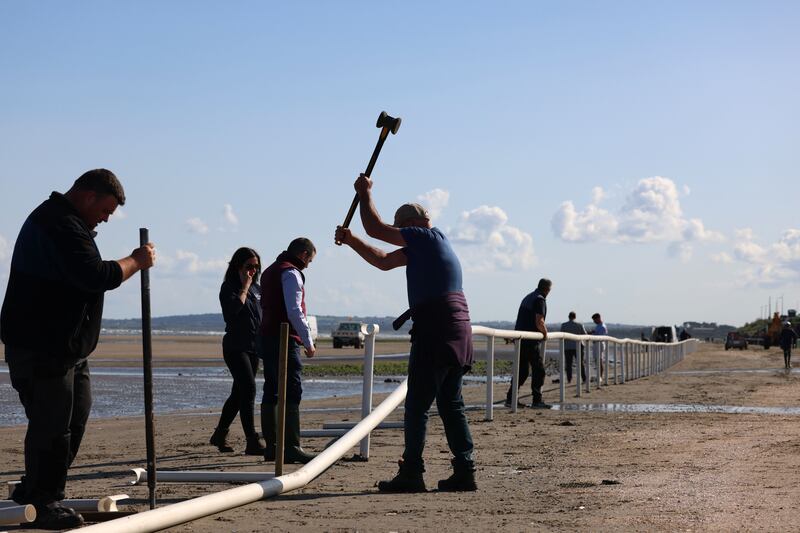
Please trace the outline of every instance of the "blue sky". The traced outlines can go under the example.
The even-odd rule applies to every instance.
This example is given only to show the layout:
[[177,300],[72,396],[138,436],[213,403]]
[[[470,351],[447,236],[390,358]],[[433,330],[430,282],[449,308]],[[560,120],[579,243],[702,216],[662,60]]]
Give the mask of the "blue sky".
[[[800,226],[796,216],[800,136],[799,3],[795,2],[281,2],[0,2],[0,290],[6,286],[13,243],[25,216],[53,190],[65,191],[82,171],[98,167],[112,168],[125,185],[128,202],[97,237],[105,258],[124,257],[138,242],[138,227],[148,226],[161,258],[151,277],[154,315],[215,312],[224,263],[239,245],[253,246],[267,263],[297,235],[312,238],[320,253],[307,273],[309,311],[316,314],[393,315],[406,309],[403,272],[378,273],[331,239],[353,196],[352,181],[365,167],[378,133],[373,123],[381,109],[404,119],[399,133],[389,139],[373,174],[376,205],[386,220],[405,201],[421,201],[433,209],[436,224],[450,234],[465,271],[465,288],[474,320],[513,319],[520,299],[544,276],[553,279],[548,321],[559,321],[574,309],[584,321],[597,310],[610,322],[654,324],[701,320],[740,324],[758,317],[770,297],[788,308],[800,305]],[[139,284],[134,281],[107,295],[107,317],[139,316]]]

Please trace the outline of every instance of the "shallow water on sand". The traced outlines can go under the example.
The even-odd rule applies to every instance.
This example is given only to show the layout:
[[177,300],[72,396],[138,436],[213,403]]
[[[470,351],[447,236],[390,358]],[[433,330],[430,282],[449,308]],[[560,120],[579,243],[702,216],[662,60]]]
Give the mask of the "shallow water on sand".
[[[219,411],[230,392],[232,380],[226,368],[219,367],[173,368],[153,368],[154,408],[155,413],[166,413],[184,410],[209,409]],[[93,398],[91,418],[100,418],[143,415],[144,410],[142,369],[136,368],[125,368],[101,367],[91,369]],[[358,378],[322,378],[303,380],[303,398],[307,400],[361,395],[363,379]],[[26,424],[26,419],[16,391],[11,386],[7,366],[0,366],[0,426]],[[373,393],[389,393],[397,387],[397,383],[385,383],[383,377],[374,380]],[[259,379],[257,383],[257,393],[256,404],[260,403],[263,380]]]

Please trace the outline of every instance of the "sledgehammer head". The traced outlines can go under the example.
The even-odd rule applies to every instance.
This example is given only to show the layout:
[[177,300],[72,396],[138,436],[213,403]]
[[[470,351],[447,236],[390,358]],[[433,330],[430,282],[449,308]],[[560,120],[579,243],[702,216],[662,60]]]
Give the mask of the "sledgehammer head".
[[377,121],[376,127],[381,128],[387,128],[392,134],[396,134],[400,126],[401,122],[401,118],[396,118],[389,116],[385,111],[381,112]]

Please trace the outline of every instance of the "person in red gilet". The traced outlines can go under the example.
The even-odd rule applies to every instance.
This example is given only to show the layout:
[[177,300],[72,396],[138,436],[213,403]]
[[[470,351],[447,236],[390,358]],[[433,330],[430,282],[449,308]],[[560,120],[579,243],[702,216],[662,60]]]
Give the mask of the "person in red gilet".
[[260,278],[261,292],[262,321],[259,329],[258,352],[264,363],[265,382],[261,410],[261,424],[266,445],[264,455],[265,461],[274,461],[276,452],[276,418],[280,324],[286,322],[290,327],[286,390],[287,396],[284,463],[306,463],[316,456],[304,451],[300,445],[299,405],[302,397],[302,386],[301,379],[302,365],[300,354],[302,346],[307,357],[313,357],[316,352],[307,318],[305,300],[305,277],[302,271],[308,267],[317,252],[314,245],[308,238],[297,238],[290,243],[288,249],[280,254],[270,266],[266,268]]

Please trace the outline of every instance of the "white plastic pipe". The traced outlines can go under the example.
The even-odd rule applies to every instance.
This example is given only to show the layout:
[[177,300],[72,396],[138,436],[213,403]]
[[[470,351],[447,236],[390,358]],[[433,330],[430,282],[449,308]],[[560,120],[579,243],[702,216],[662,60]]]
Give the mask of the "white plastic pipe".
[[[240,482],[254,483],[276,477],[273,472],[237,472],[190,470],[188,471],[157,471],[156,476],[159,482],[194,483],[233,483]],[[129,484],[136,485],[147,481],[147,473],[145,469],[135,467],[132,471],[135,479]]]
[[19,505],[14,502],[14,505],[8,507],[0,508],[0,525],[18,525],[33,522],[36,518],[36,511],[34,505]]
[[[323,425],[323,429],[349,430],[356,426],[358,422],[325,422]],[[404,428],[404,424],[401,420],[397,422],[381,422],[375,429],[379,430],[384,429],[400,429]]]
[[486,381],[487,385],[486,394],[486,406],[485,421],[493,421],[493,415],[494,395],[493,391],[494,385],[494,335],[486,335]]
[[565,343],[564,339],[559,339],[560,374],[559,381],[559,388],[560,402],[563,403],[565,398]]
[[[117,511],[117,502],[122,500],[129,499],[128,494],[119,494],[117,495],[107,496],[97,499],[69,499],[61,500],[61,503],[65,506],[80,512],[86,511],[93,512],[112,512]],[[8,509],[14,507],[19,507],[19,504],[11,500],[2,500],[0,503],[0,509]]]
[[511,412],[516,413],[518,409],[519,380],[521,348],[522,340],[517,338],[514,347],[514,357],[512,367],[511,396]]
[[[374,365],[375,345],[376,337],[381,328],[376,324],[372,324],[370,333],[365,326],[361,326],[366,337],[363,370],[362,409],[361,415],[362,419],[366,418],[372,410],[373,381],[374,375]],[[370,433],[366,433],[368,434],[361,440],[359,454],[365,460],[369,458],[370,437]]]
[[280,477],[238,487],[178,503],[82,528],[80,532],[134,533],[153,532],[254,502],[266,498],[303,487],[318,476],[345,454],[386,417],[405,399],[407,392],[407,380],[404,380],[372,413],[354,428],[311,461],[296,471]]

